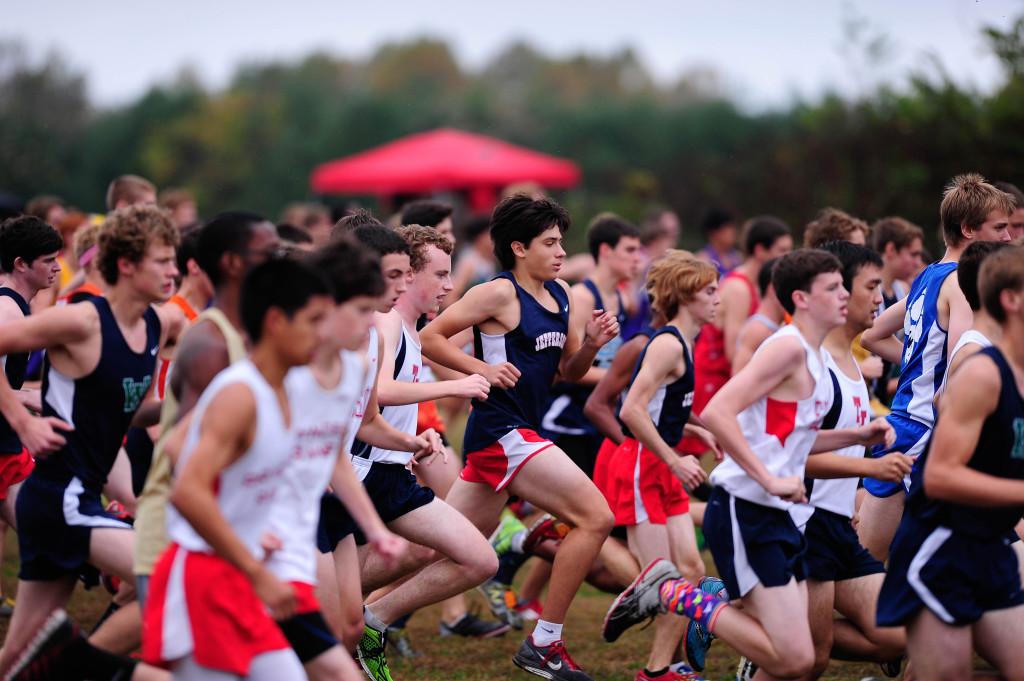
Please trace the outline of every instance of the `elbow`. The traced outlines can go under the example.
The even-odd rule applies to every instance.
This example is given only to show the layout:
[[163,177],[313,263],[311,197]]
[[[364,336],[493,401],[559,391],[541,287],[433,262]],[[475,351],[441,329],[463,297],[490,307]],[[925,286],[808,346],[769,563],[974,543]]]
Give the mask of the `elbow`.
[[602,416],[602,410],[598,398],[596,390],[586,401],[583,410],[585,417],[592,422],[596,422]]
[[872,329],[865,330],[861,337],[861,345],[867,350],[875,354],[878,354],[877,340],[872,333]]

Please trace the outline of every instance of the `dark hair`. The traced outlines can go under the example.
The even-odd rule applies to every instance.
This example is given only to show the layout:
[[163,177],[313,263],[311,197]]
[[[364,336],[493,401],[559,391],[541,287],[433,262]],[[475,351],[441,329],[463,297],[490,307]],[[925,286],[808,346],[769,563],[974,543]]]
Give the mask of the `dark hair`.
[[795,305],[792,294],[796,291],[809,292],[814,279],[822,273],[835,272],[842,272],[843,268],[839,260],[829,252],[819,249],[800,248],[779,258],[772,275],[772,281],[778,300],[786,312],[792,315],[795,311]]
[[986,258],[981,267],[978,286],[981,300],[986,311],[999,323],[1005,323],[1007,316],[1001,302],[1001,294],[1003,290],[1021,291],[1024,287],[1024,247],[1014,245],[1000,250]]
[[712,208],[705,213],[701,221],[701,229],[705,235],[715,232],[731,224],[734,224],[735,218],[730,212],[717,208]]
[[331,285],[335,302],[340,304],[359,296],[379,297],[385,290],[385,284],[381,270],[380,258],[375,252],[350,237],[345,237],[332,240],[326,245],[308,255],[307,262],[325,277]]
[[775,257],[765,262],[761,267],[758,276],[758,286],[760,298],[764,298],[768,289],[772,282],[772,274],[779,258]]
[[490,218],[486,215],[475,215],[466,220],[462,227],[461,231],[463,239],[469,242],[475,241],[480,236],[488,231],[490,224]]
[[568,212],[553,200],[547,198],[534,199],[524,194],[516,194],[501,201],[495,209],[491,218],[491,234],[494,245],[494,254],[503,269],[510,270],[514,268],[516,259],[512,249],[512,242],[520,242],[526,247],[540,234],[552,227],[557,227],[562,234],[569,229],[571,222]]
[[280,239],[295,244],[313,244],[313,239],[306,230],[289,223],[281,223],[276,226],[277,232]]
[[875,250],[883,254],[888,243],[893,243],[897,251],[911,246],[914,240],[919,239],[923,242],[924,234],[920,227],[898,216],[889,216],[878,220],[871,227],[871,242]]
[[307,305],[311,298],[320,295],[331,295],[330,286],[322,274],[310,265],[298,260],[285,258],[270,260],[254,267],[246,274],[241,291],[240,307],[243,326],[253,344],[261,339],[266,313],[272,308],[280,309],[291,319],[295,313]]
[[598,261],[600,246],[605,243],[611,248],[615,248],[622,237],[631,237],[639,239],[640,232],[635,226],[617,215],[608,212],[597,215],[588,226],[587,234],[588,248],[591,255]]
[[979,274],[983,263],[990,254],[1010,245],[1003,242],[973,242],[961,255],[957,268],[958,283],[972,311],[979,311],[982,306],[978,285]]
[[179,273],[183,278],[187,273],[187,264],[189,260],[196,260],[198,265],[198,259],[200,239],[202,232],[202,228],[198,228],[183,233],[182,237],[176,252],[176,260]]
[[376,252],[380,258],[390,254],[400,254],[411,255],[409,244],[394,230],[379,224],[375,225],[369,224],[356,227],[351,232],[351,236],[360,243]]
[[779,218],[768,215],[763,215],[752,218],[745,223],[743,230],[743,246],[746,256],[753,256],[757,245],[766,249],[770,249],[778,239],[791,234],[790,228]]
[[1024,208],[1024,193],[1014,184],[1007,182],[998,181],[992,183],[996,188],[1008,194],[1013,198],[1016,208]]
[[359,227],[364,226],[372,226],[383,227],[384,225],[368,211],[360,208],[338,220],[331,230],[331,238],[336,238],[342,235],[347,234]]
[[29,214],[5,220],[0,226],[0,269],[5,273],[13,273],[15,260],[20,257],[29,267],[40,256],[59,251],[63,246],[63,239],[54,228],[38,217]]
[[862,231],[867,244],[870,229],[867,223],[839,209],[832,207],[826,207],[817,214],[814,220],[807,224],[804,233],[804,246],[811,248],[820,248],[826,244],[835,241],[849,241],[853,232]]
[[883,260],[877,252],[869,248],[847,241],[839,240],[829,242],[821,246],[821,249],[833,254],[842,265],[843,286],[848,292],[852,292],[853,281],[864,266],[873,265],[881,269],[883,265]]
[[402,225],[418,225],[433,228],[452,215],[453,209],[451,205],[438,201],[429,199],[413,201],[404,206],[400,220]]
[[640,233],[640,237],[642,245],[647,246],[657,240],[665,237],[669,235],[668,231],[661,223],[662,217],[667,213],[673,213],[672,209],[664,206],[653,206],[647,210],[641,222]]
[[220,266],[221,259],[225,253],[244,254],[258,224],[269,221],[259,214],[243,211],[226,211],[218,214],[203,227],[198,245],[197,263],[209,277],[213,286],[217,287],[222,283],[223,277]]

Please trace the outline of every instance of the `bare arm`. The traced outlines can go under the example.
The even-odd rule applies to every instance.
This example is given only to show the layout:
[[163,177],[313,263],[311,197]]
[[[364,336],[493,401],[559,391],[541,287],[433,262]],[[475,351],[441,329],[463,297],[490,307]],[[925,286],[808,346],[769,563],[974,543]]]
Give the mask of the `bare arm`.
[[931,498],[975,506],[996,507],[1024,504],[1024,481],[1008,479],[983,473],[968,467],[985,420],[997,407],[1000,390],[999,370],[990,359],[977,355],[978,359],[971,358],[951,379],[948,392],[940,404],[940,412],[924,472],[925,491]]
[[593,423],[600,433],[617,444],[621,444],[625,438],[615,413],[621,393],[627,386],[634,370],[638,358],[648,340],[644,335],[638,335],[620,347],[611,364],[588,398],[584,408],[584,414]]
[[[618,334],[619,330],[617,319],[605,311],[593,310],[575,310],[574,301],[570,300],[570,319],[567,336],[559,366],[559,374],[563,380],[571,382],[579,381],[592,367],[595,356],[602,347]],[[566,284],[559,279],[559,285],[566,289]]]
[[951,356],[952,352],[963,333],[973,325],[973,313],[958,283],[957,273],[955,271],[945,278],[939,297],[944,298],[948,309],[947,357]]
[[834,429],[820,430],[812,446],[810,453],[813,454],[832,451],[854,445],[871,446],[875,444],[884,444],[889,447],[895,439],[895,434],[893,429],[886,419],[878,418],[863,426],[855,428]]
[[741,327],[736,344],[736,348],[732,356],[731,364],[732,375],[736,375],[750,360],[756,350],[772,333],[764,324],[754,322],[746,323]]
[[727,359],[731,362],[736,353],[737,339],[744,324],[748,317],[751,304],[751,292],[746,285],[737,280],[732,279],[723,286],[720,308],[722,312],[721,327],[724,338],[724,348]]
[[806,477],[818,479],[827,479],[861,477],[869,477],[898,483],[909,473],[916,457],[909,457],[897,452],[891,453],[879,458],[855,457],[842,456],[833,452],[825,452],[809,457],[805,470]]
[[177,399],[179,407],[179,418],[191,410],[201,394],[216,375],[230,364],[230,360],[225,340],[216,326],[211,322],[204,321],[190,329],[180,342],[168,380],[168,387]]
[[864,348],[891,363],[900,366],[902,362],[903,343],[894,335],[903,327],[906,310],[906,298],[903,298],[891,307],[886,309],[863,334],[861,338],[861,343]]

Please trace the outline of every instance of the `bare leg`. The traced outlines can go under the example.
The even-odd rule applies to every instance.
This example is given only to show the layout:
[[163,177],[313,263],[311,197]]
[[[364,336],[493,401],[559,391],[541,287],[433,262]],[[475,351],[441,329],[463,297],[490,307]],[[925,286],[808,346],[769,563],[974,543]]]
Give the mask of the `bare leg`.
[[532,565],[523,582],[519,597],[522,602],[528,603],[541,598],[545,587],[550,579],[551,569],[551,563],[547,561],[534,559]]
[[835,583],[835,608],[846,618],[835,621],[835,639],[832,654],[836,659],[887,662],[898,659],[906,651],[906,630],[901,627],[877,627],[876,622],[876,606],[884,577],[882,573]]
[[362,672],[348,653],[338,646],[334,646],[304,665],[309,681],[362,681],[363,677]]
[[880,498],[869,494],[865,496],[859,510],[859,520],[857,524],[857,531],[861,544],[877,559],[883,562],[887,560],[891,543],[901,520],[905,503],[905,496],[901,491],[888,497]]
[[69,576],[53,581],[19,581],[16,594],[17,604],[13,613],[4,646],[0,653],[0,673],[5,673],[16,660],[17,656],[54,609],[66,606],[74,589],[75,579]]
[[835,583],[807,580],[809,622],[814,649],[814,668],[803,679],[812,680],[820,678],[827,669],[829,664],[833,645],[833,615],[835,596]]
[[689,513],[695,526],[702,527],[705,512],[707,504],[705,502],[692,498],[690,500],[690,506]]
[[1021,644],[1024,639],[1024,606],[986,612],[980,620],[973,625],[973,636],[974,644],[980,655],[994,666],[1007,681],[1021,681],[1024,677],[1024,648]]
[[[688,619],[670,614],[664,614],[656,617],[654,636],[646,666],[648,670],[654,671],[666,668],[672,663],[675,650],[685,631],[688,623]],[[631,550],[639,559],[642,564],[646,565],[658,558],[667,558],[671,556],[671,550],[668,531],[665,525],[656,525],[647,522],[627,528],[628,542]],[[686,575],[690,580],[695,578]]]
[[339,542],[333,554],[319,554],[317,558],[317,570],[318,578],[317,597],[321,605],[321,610],[329,626],[347,650],[354,650],[363,630],[362,604],[363,600],[362,595],[355,541],[354,536],[350,535]]
[[[367,595],[381,590],[379,597],[397,588],[399,580],[405,581],[424,566],[437,561],[439,557],[434,550],[412,542],[396,566],[389,567],[375,554],[364,546],[356,546],[362,584],[362,593]],[[398,532],[393,524],[391,530]],[[339,572],[339,579],[343,578]]]
[[112,468],[108,476],[108,480],[103,492],[107,498],[119,501],[124,506],[128,513],[134,517],[136,513],[137,501],[133,491],[130,459],[124,449],[120,448]]
[[916,677],[924,681],[957,681],[971,678],[972,662],[971,628],[967,626],[952,627],[944,623],[928,610],[925,607],[907,627],[908,651],[915,668]]
[[630,584],[640,572],[640,565],[629,548],[617,539],[610,537],[603,542],[599,556],[600,560],[610,574],[620,586],[618,590],[620,591]]

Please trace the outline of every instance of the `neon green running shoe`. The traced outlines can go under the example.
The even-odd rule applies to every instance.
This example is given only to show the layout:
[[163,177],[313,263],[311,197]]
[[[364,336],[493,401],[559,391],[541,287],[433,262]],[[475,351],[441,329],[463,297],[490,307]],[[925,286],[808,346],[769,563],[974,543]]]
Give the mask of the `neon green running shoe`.
[[387,634],[377,630],[367,624],[357,647],[357,658],[366,675],[373,681],[394,681],[390,673],[385,654],[385,650],[387,642]]
[[[528,531],[525,525],[509,510],[505,509],[502,514],[501,521],[498,527],[490,538],[490,542],[497,555],[500,557],[513,550],[513,543],[518,534],[524,539]],[[523,539],[520,539],[520,545]]]

